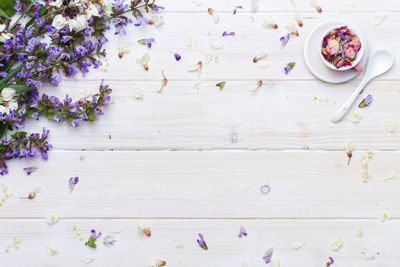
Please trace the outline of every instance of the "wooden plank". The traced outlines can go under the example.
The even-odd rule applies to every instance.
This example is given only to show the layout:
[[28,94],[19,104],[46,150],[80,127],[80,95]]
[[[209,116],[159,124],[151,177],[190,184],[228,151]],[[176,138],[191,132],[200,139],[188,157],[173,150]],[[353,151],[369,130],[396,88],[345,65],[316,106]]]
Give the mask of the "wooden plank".
[[[31,266],[87,266],[83,261],[88,257],[95,257],[95,261],[88,266],[148,266],[153,258],[165,259],[167,266],[241,266],[244,261],[250,266],[266,266],[262,258],[268,248],[274,247],[274,257],[280,258],[281,266],[302,267],[320,267],[325,265],[329,257],[334,257],[337,266],[372,266],[391,267],[396,265],[400,258],[398,250],[398,231],[400,222],[396,220],[383,224],[374,220],[216,220],[145,220],[153,232],[150,238],[140,236],[137,232],[137,225],[142,224],[142,220],[62,220],[55,225],[50,226],[40,220],[0,220],[0,243],[3,248],[16,236],[20,236],[24,239],[19,251],[12,250],[8,253],[0,251],[3,266],[23,266],[28,260]],[[98,249],[92,249],[84,246],[84,242],[74,239],[73,225],[77,227],[87,239],[92,228],[104,233],[122,229],[118,242],[113,247],[107,248],[102,243],[102,239],[97,241]],[[203,233],[209,249],[205,252],[198,247],[196,240],[198,232]],[[58,246],[59,254],[53,257],[47,256],[46,247],[49,241]],[[343,247],[337,252],[333,252],[330,247],[330,242],[337,238],[343,239]],[[360,251],[365,248],[375,256],[375,260],[365,260]],[[248,231],[248,236],[241,239],[237,237],[240,225],[244,225]],[[302,242],[306,245],[298,251],[291,250],[291,242]],[[184,243],[184,249],[177,249],[173,238],[177,238]],[[363,228],[364,235],[358,238],[355,234],[358,224]]]
[[[239,1],[241,0],[217,0],[219,1],[211,0],[204,0],[202,6],[198,7],[189,0],[156,0],[159,4],[166,7],[165,12],[194,12],[192,11],[205,12],[210,7],[219,12],[226,12],[231,13],[235,5],[243,5],[243,10],[239,9],[239,13],[244,12],[251,12],[251,3],[253,2],[257,3],[259,12],[271,12],[294,11],[298,10],[301,11],[314,11],[314,8],[310,6],[310,0],[296,0],[292,1],[288,0],[281,1],[271,0]],[[375,1],[355,0],[351,1],[343,0],[330,1],[318,0],[317,3],[323,8],[323,14],[327,11],[349,12],[360,11],[374,12],[381,11],[391,12],[400,10],[400,5],[398,1],[394,0],[381,0],[378,5]]]
[[[353,139],[359,149],[393,150],[400,149],[399,134],[391,134],[386,131],[383,123],[385,119],[396,119],[400,116],[398,82],[373,82],[367,88],[364,95],[373,94],[374,102],[369,108],[353,109],[364,116],[358,125],[345,120],[337,124],[330,124],[329,119],[349,96],[352,89],[357,86],[357,81],[335,86],[316,81],[299,82],[266,80],[258,95],[254,96],[249,93],[256,81],[227,81],[223,92],[219,92],[216,81],[203,82],[199,91],[192,88],[192,82],[170,82],[161,95],[154,90],[162,82],[132,81],[108,81],[113,89],[113,104],[106,108],[105,114],[95,123],[82,125],[78,128],[57,125],[42,118],[39,123],[27,122],[27,130],[35,131],[45,126],[51,129],[50,141],[56,149],[118,149],[127,150],[142,149],[146,150],[167,149],[189,150],[198,149],[206,150],[211,149],[300,149],[304,148],[338,150],[347,139]],[[85,83],[64,82],[59,88],[44,88],[46,93],[61,96],[70,93],[76,99],[96,90],[101,81],[89,81]],[[144,101],[138,101],[131,96],[133,88],[141,88],[144,93]],[[333,104],[327,103],[326,98],[337,101]],[[315,95],[324,101],[314,100]]]
[[[306,67],[303,57],[303,46],[305,38],[314,26],[331,19],[337,19],[337,13],[327,13],[322,16],[315,13],[308,14],[303,18],[304,26],[299,31],[300,37],[292,37],[285,48],[281,47],[280,37],[286,34],[285,25],[294,21],[293,13],[277,13],[273,15],[280,27],[276,30],[266,29],[261,26],[262,20],[268,13],[255,13],[255,20],[253,24],[246,13],[236,16],[229,14],[221,14],[221,22],[215,25],[210,14],[173,14],[167,13],[165,17],[166,23],[160,27],[128,27],[126,36],[114,36],[112,31],[108,36],[111,41],[108,45],[108,61],[110,65],[108,72],[94,71],[87,75],[87,79],[140,80],[161,80],[161,70],[165,70],[168,80],[185,80],[195,82],[198,74],[187,71],[190,66],[202,60],[204,64],[201,76],[203,80],[251,80],[270,79],[291,80],[316,79]],[[384,23],[376,28],[372,26],[374,15],[366,13],[354,13],[346,15],[342,15],[340,19],[355,24],[366,34],[371,51],[384,48],[397,56],[399,49],[398,42],[393,42],[393,37],[399,33],[400,21],[395,14],[390,15]],[[218,63],[213,62],[207,65],[204,59],[207,51],[211,51],[210,42],[222,40],[225,49],[214,51],[218,56]],[[253,59],[261,50],[265,50],[269,56],[265,59],[269,65],[267,69],[261,69],[255,66]],[[377,79],[381,80],[399,80],[400,65],[395,64],[392,70]],[[147,73],[135,60],[146,52],[152,57],[149,63],[150,69]],[[127,43],[132,45],[131,52],[126,54],[122,60],[117,56],[119,43]],[[155,37],[156,42],[151,49],[137,43],[138,39]],[[191,34],[195,35],[197,40],[195,48],[186,48],[185,39]],[[289,75],[285,75],[282,70],[286,63],[296,61],[296,66]],[[221,37],[224,31],[236,31],[236,36]],[[174,53],[179,53],[183,57],[180,62],[175,62]],[[81,80],[81,76],[77,75],[74,79]]]
[[[9,185],[10,191],[15,193],[15,197],[8,200],[1,209],[0,218],[43,218],[52,210],[58,211],[63,218],[261,218],[377,218],[378,211],[383,207],[389,207],[394,218],[400,218],[399,185],[398,180],[384,182],[384,178],[392,171],[399,171],[400,152],[376,152],[369,165],[370,178],[368,183],[362,183],[360,158],[365,152],[355,151],[350,166],[347,166],[347,157],[345,151],[333,152],[295,151],[275,152],[147,152],[70,152],[54,151],[47,162],[37,162],[15,161],[10,162],[10,174],[2,177],[2,181]],[[34,200],[18,199],[29,194],[35,186],[42,186],[45,190]],[[68,179],[72,176],[80,176],[80,181],[74,192],[68,193]],[[21,169],[27,166],[40,166],[36,172],[28,176]],[[260,188],[267,184],[270,188],[270,194],[263,194]]]

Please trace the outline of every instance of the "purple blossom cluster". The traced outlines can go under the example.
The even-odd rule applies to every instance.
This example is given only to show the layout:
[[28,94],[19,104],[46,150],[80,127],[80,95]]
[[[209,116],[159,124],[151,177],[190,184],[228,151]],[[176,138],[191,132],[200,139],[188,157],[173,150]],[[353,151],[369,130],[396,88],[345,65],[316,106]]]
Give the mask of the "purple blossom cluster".
[[[108,1],[86,0],[79,1],[71,0],[56,1],[52,0],[35,1],[17,0],[10,0],[15,2],[14,9],[16,13],[7,17],[0,16],[1,37],[0,42],[0,103],[2,110],[0,114],[0,147],[0,175],[8,173],[6,160],[17,158],[36,157],[47,159],[47,152],[52,146],[46,142],[49,131],[44,129],[42,134],[37,133],[29,135],[25,132],[21,132],[27,117],[38,121],[42,116],[57,122],[66,121],[74,127],[78,126],[83,122],[96,120],[97,116],[103,114],[103,107],[110,103],[112,90],[102,83],[98,93],[74,102],[68,95],[62,100],[57,97],[39,93],[39,89],[46,83],[57,86],[62,82],[63,76],[71,76],[81,73],[85,75],[92,68],[97,68],[102,65],[101,58],[106,55],[104,45],[109,41],[104,35],[115,27],[115,34],[124,34],[126,26],[136,21],[135,26],[154,23],[145,16],[149,12],[157,12],[165,8],[155,4],[155,0],[118,0]],[[142,40],[144,44],[150,48],[155,39],[150,38]]]

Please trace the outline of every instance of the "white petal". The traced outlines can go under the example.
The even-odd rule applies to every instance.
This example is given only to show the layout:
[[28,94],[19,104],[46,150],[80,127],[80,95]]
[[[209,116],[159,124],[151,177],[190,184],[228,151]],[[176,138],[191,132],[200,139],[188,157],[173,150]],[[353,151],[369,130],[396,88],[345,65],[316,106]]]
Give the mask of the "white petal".
[[140,89],[133,89],[131,93],[132,97],[136,100],[143,100],[144,96],[144,94],[142,90]]
[[261,69],[265,69],[270,65],[266,62],[264,61],[260,61],[256,63],[256,66]]
[[277,258],[272,258],[271,263],[270,261],[270,266],[273,267],[280,267],[280,260]]
[[0,24],[0,32],[3,32],[5,30],[6,26],[5,24]]
[[387,132],[391,133],[395,133],[397,130],[397,122],[395,120],[391,119],[385,119],[384,122],[384,126]]
[[214,12],[212,16],[213,16],[214,23],[217,23],[215,24],[219,23],[220,18],[219,15]]
[[2,88],[1,95],[1,99],[4,101],[10,101],[16,94],[16,93],[15,89],[9,88],[4,88],[3,90]]
[[272,16],[265,16],[263,19],[263,23],[262,25],[266,28],[273,28],[273,24],[274,25],[276,24]]
[[295,34],[297,31],[297,29],[294,23],[291,22],[286,25],[285,26],[285,27],[287,30],[289,34]]
[[137,64],[138,63],[143,66],[147,64],[148,64],[148,63],[150,60],[150,55],[148,53],[144,53],[142,57],[141,58],[137,58],[136,62],[137,60]]
[[362,114],[355,112],[351,112],[353,113],[350,113],[348,117],[347,116],[348,121],[353,122],[351,123],[356,123],[360,122],[360,121],[362,118]]
[[215,42],[210,42],[210,46],[212,49],[217,50],[224,48],[224,43],[221,41],[213,41]]
[[120,43],[118,47],[118,53],[126,53],[130,51],[131,47],[131,45],[127,43]]
[[396,173],[395,171],[391,171],[391,172],[387,174],[384,180],[385,181],[391,180],[396,178]]
[[331,242],[331,248],[333,251],[337,251],[342,247],[343,243],[342,239],[339,238]]
[[387,13],[378,13],[374,18],[373,22],[373,26],[377,26],[381,24],[387,19],[388,15]]
[[294,250],[298,250],[304,246],[306,244],[299,242],[292,242],[291,244],[291,248]]

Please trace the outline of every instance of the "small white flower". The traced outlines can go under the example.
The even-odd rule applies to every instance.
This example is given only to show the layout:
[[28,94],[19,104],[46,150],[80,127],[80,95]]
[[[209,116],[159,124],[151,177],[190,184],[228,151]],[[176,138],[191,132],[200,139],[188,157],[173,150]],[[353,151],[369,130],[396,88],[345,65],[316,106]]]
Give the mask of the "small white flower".
[[165,22],[164,17],[162,15],[155,14],[151,16],[153,17],[152,18],[151,20],[154,26],[155,25],[157,27],[158,27],[164,24]]
[[87,20],[85,16],[77,16],[77,18],[76,19],[72,19],[68,21],[68,25],[71,31],[75,30],[78,31],[83,30],[87,25]]
[[191,72],[200,72],[202,68],[202,64],[198,64],[201,62],[198,62],[197,64],[189,66],[188,71]]
[[150,60],[150,56],[147,52],[145,53],[144,53],[142,57],[136,59],[137,63],[144,67],[145,70],[148,70],[148,64]]
[[57,212],[51,212],[47,215],[46,219],[49,225],[50,224],[54,224],[58,222],[60,216],[59,215]]
[[186,47],[191,48],[195,46],[196,46],[197,40],[196,36],[192,34],[191,34],[187,36],[185,40],[185,43]]
[[87,8],[86,13],[89,17],[98,17],[99,15],[98,6],[94,4],[91,5]]
[[293,34],[298,35],[298,33],[297,28],[293,22],[288,23],[286,26],[285,24],[286,31],[287,29],[288,34]]
[[272,258],[271,263],[270,261],[270,266],[273,267],[280,267],[280,260],[277,258]]
[[178,248],[183,249],[184,247],[184,245],[182,241],[177,238],[174,238],[175,243],[176,247],[176,248],[180,249]]
[[55,16],[52,23],[52,26],[58,30],[62,29],[67,23],[67,20],[60,14],[59,14]]
[[212,41],[214,42],[210,42],[210,47],[214,50],[218,50],[224,48],[224,43],[221,41]]
[[395,133],[397,130],[397,122],[395,120],[391,119],[386,119],[383,121],[384,125],[385,128],[388,133]]
[[7,33],[1,32],[0,35],[0,42],[3,43],[7,40],[11,38],[12,38],[13,35],[11,33]]
[[53,6],[59,8],[60,8],[63,3],[63,0],[57,0],[53,2],[48,3],[50,4],[48,5]]
[[291,248],[294,250],[298,250],[304,246],[305,244],[301,242],[292,242],[291,244]]
[[348,152],[352,152],[354,150],[355,146],[352,140],[346,140],[344,147],[345,151]]
[[343,243],[342,239],[339,238],[335,240],[330,243],[331,248],[332,250],[337,252],[342,247]]
[[391,220],[392,217],[390,212],[388,208],[381,208],[378,213],[378,218],[382,223],[386,221],[387,220]]
[[269,29],[274,28],[276,28],[277,25],[274,20],[273,17],[268,15],[264,17],[262,22],[262,26]]
[[144,96],[143,91],[140,89],[133,89],[131,92],[132,97],[136,100],[140,100],[139,101],[143,100]]
[[0,96],[0,100],[5,101],[9,101],[16,96],[16,92],[15,89],[9,88],[6,88],[2,89]]
[[50,256],[54,256],[58,254],[58,250],[57,246],[53,243],[48,243],[47,247],[47,251],[49,255]]
[[0,24],[0,32],[3,32],[5,30],[6,26],[5,24]]
[[373,22],[373,26],[375,26],[375,27],[381,24],[387,19],[388,15],[387,13],[377,13],[379,14],[375,15]]
[[121,59],[122,58],[124,54],[129,52],[131,49],[131,45],[127,43],[121,42],[118,47],[118,55]]

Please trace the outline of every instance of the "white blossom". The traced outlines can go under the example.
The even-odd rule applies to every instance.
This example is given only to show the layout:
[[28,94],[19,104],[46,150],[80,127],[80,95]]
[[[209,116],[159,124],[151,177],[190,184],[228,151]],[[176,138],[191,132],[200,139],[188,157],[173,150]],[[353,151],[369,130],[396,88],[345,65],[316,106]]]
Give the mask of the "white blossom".
[[52,26],[58,30],[62,29],[67,23],[67,20],[60,14],[59,14],[55,16],[52,23]]

